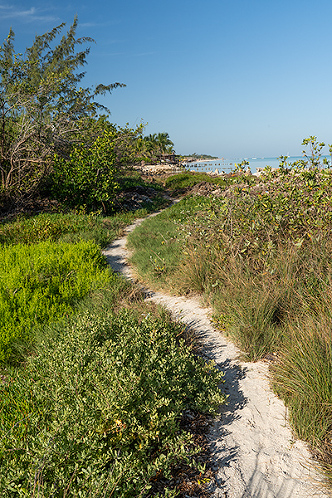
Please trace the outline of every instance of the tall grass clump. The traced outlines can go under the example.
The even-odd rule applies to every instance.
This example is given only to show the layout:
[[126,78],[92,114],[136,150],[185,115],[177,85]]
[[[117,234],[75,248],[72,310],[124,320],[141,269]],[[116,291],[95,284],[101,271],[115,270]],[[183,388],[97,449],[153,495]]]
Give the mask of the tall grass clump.
[[331,203],[326,201],[332,193],[332,185],[330,172],[316,173],[316,189],[312,188],[312,181],[308,182],[306,172],[296,171],[285,177],[284,172],[253,187],[231,186],[220,199],[214,199],[182,226],[186,233],[182,251],[186,256],[173,272],[173,282],[179,282],[188,291],[203,292],[208,300],[214,304],[216,321],[227,326],[227,330],[251,358],[257,359],[278,349],[282,341],[284,324],[298,316],[314,310],[319,297],[326,292],[330,282],[331,268],[329,257],[331,246],[330,234],[332,217]]
[[64,327],[57,328],[58,332],[51,334],[35,355],[27,359],[25,367],[13,375],[9,372],[2,379],[0,403],[1,424],[0,455],[0,489],[2,497],[23,496],[29,497],[106,496],[129,498],[136,496],[150,496],[149,491],[156,476],[170,476],[172,466],[182,460],[188,461],[193,450],[191,438],[179,430],[182,411],[188,408],[211,414],[224,400],[217,388],[223,377],[212,365],[193,355],[182,339],[182,329],[165,318],[146,317],[139,319],[131,312],[124,310],[116,313],[110,312],[104,314],[84,313]]
[[332,486],[332,446],[331,442],[332,432],[332,352],[331,317],[324,314],[316,318],[308,315],[304,317],[296,323],[288,325],[285,335],[283,349],[279,354],[278,361],[272,365],[273,381],[274,389],[285,401],[289,409],[290,420],[297,436],[309,443],[315,454],[322,463],[328,477],[329,482]]
[[14,360],[20,346],[29,348],[35,341],[35,329],[41,326],[58,320],[67,314],[71,313],[80,300],[94,289],[105,286],[109,279],[109,273],[99,248],[95,243],[82,241],[75,244],[46,242],[30,245],[19,244],[8,246],[0,246],[0,362]]

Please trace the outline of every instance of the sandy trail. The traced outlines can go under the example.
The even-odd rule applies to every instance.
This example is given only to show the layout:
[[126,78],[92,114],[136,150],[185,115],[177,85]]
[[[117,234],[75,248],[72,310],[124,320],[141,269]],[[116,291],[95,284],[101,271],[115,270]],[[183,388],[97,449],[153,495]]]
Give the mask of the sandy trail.
[[[210,431],[209,436],[214,462],[215,482],[211,483],[211,490],[215,498],[309,498],[314,497],[325,498],[331,495],[324,491],[321,484],[323,478],[315,469],[315,465],[304,443],[294,439],[286,417],[286,408],[282,401],[275,396],[269,387],[268,362],[244,363],[237,359],[239,350],[220,333],[214,329],[209,319],[211,309],[203,307],[197,299],[193,298],[170,296],[161,292],[148,291],[148,299],[161,304],[168,308],[176,318],[194,328],[204,344],[204,354],[215,361],[217,366],[225,375],[222,390],[229,395],[227,405],[223,405]],[[104,252],[111,267],[128,278],[133,279],[134,275],[127,261],[129,254],[126,248],[126,236],[114,241]],[[137,220],[134,224],[127,227],[126,233],[130,232],[144,220]]]

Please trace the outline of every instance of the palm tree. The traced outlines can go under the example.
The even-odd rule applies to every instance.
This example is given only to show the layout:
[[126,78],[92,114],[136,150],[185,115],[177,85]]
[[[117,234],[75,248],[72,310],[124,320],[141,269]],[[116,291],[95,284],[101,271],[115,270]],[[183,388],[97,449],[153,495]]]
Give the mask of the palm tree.
[[160,160],[163,154],[173,154],[174,143],[170,139],[168,133],[164,132],[163,133],[153,134],[148,135],[143,138],[144,148],[146,155],[152,159],[155,158],[155,159],[159,156]]
[[174,144],[170,139],[169,134],[165,132],[161,133],[156,134],[155,142],[157,146],[160,157],[163,153],[171,154],[174,152]]

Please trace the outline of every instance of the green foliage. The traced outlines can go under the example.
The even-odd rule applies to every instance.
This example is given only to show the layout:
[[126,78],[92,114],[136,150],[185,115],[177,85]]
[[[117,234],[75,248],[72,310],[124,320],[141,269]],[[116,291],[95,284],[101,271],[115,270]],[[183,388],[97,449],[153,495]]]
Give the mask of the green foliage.
[[215,184],[219,186],[225,186],[229,183],[223,178],[218,178],[212,177],[206,173],[192,173],[187,172],[169,176],[165,181],[165,187],[170,189],[173,191],[181,191],[188,188],[192,187],[197,184],[202,182],[206,182]]
[[166,131],[161,133],[155,134],[151,134],[145,137],[144,138],[144,139],[147,143],[150,148],[154,149],[160,154],[167,153],[171,153],[173,152],[174,144],[170,139],[169,135]]
[[[138,213],[125,213],[108,219],[93,215],[47,214],[3,224],[0,233],[2,248],[1,259],[6,271],[0,268],[0,301],[4,307],[16,305],[17,314],[24,322],[6,320],[6,331],[22,331],[22,337],[13,336],[5,348],[7,363],[0,369],[0,494],[6,498],[17,497],[111,496],[128,497],[148,494],[152,484],[158,477],[171,477],[172,467],[181,461],[195,467],[194,454],[199,450],[189,435],[181,432],[179,419],[187,408],[212,413],[224,399],[217,388],[223,377],[212,365],[193,355],[182,339],[183,327],[174,325],[164,313],[153,319],[155,309],[140,302],[136,296],[138,292],[126,280],[106,272],[99,248],[91,242],[80,242],[74,245],[61,242],[85,237],[100,242],[110,239],[135,217],[147,213],[142,210]],[[24,365],[14,367],[7,362],[21,359],[29,345],[33,354],[24,356]],[[128,301],[133,312],[119,310]],[[73,309],[89,310],[73,316]],[[165,489],[166,497],[176,492]],[[88,293],[91,298],[80,301]],[[22,240],[31,245],[23,247]]]
[[257,181],[256,177],[243,175],[242,173],[238,174],[234,172],[230,175],[217,177],[204,173],[183,172],[168,177],[165,181],[165,187],[171,190],[175,193],[182,193],[194,186],[202,182],[213,184],[219,187],[226,188],[234,184],[238,184],[255,185]]
[[0,227],[0,244],[31,244],[46,240],[56,241],[59,240],[70,242],[76,242],[79,240],[92,240],[102,247],[105,247],[110,240],[119,233],[120,227],[125,225],[126,220],[122,220],[120,216],[106,219],[94,214],[74,214],[44,213],[28,218],[20,217],[13,222],[3,223]]
[[237,172],[244,172],[246,167],[250,166],[249,165],[249,162],[246,160],[242,160],[241,163],[235,163],[235,166],[234,171]]
[[[314,297],[324,290],[329,281],[328,242],[332,226],[331,200],[332,196],[332,176],[328,170],[320,171],[296,169],[286,175],[280,170],[280,175],[274,174],[273,179],[255,186],[237,185],[230,186],[222,199],[215,199],[195,216],[183,223],[182,230],[188,235],[182,239],[186,243],[181,252],[186,254],[177,270],[173,267],[172,284],[181,283],[182,290],[204,291],[214,302],[218,313],[231,317],[232,326],[227,329],[251,358],[257,358],[280,347],[283,323],[287,316],[291,319],[297,308],[298,313],[305,312],[308,295]],[[307,258],[310,263],[306,263],[303,258]],[[299,297],[300,289],[303,297]]]
[[[309,148],[309,153],[305,149],[302,151],[303,155],[303,159],[290,163],[287,162],[288,156],[280,156],[280,163],[279,165],[280,173],[287,175],[291,170],[296,169],[294,170],[304,169],[316,171],[327,167],[331,167],[331,165],[326,158],[321,159],[322,155],[322,151],[326,144],[323,142],[318,142],[316,136],[311,136],[304,139],[302,145]],[[332,153],[332,145],[329,145],[329,150],[331,156]]]
[[174,153],[174,144],[171,140],[167,132],[164,132],[156,134],[156,133],[145,136],[141,136],[137,143],[137,150],[138,154],[143,161],[154,162],[160,160],[163,154],[170,154]]
[[187,157],[196,159],[197,160],[201,160],[210,159],[208,160],[218,159],[218,157],[217,156],[213,156],[206,154],[200,154],[194,153],[192,154],[185,155],[182,157]]
[[71,206],[85,206],[89,209],[93,208],[97,209],[102,207],[105,212],[110,210],[114,202],[114,198],[119,186],[115,179],[115,173],[116,169],[115,162],[115,140],[116,132],[105,130],[102,135],[97,138],[90,147],[86,147],[83,143],[79,146],[74,147],[71,152],[68,160],[55,155],[54,166],[54,171],[52,177],[52,187],[53,195],[59,200]]
[[[309,145],[311,155],[307,156],[306,150],[303,150],[303,154],[305,158],[303,166],[311,169],[315,169],[321,167],[321,162],[322,149],[326,146],[324,142],[317,143],[317,137],[311,136],[303,140],[302,145],[307,146]],[[328,164],[326,159],[324,159],[323,163],[325,166]],[[330,154],[332,146],[329,144]]]
[[179,420],[183,410],[189,407],[207,412],[213,412],[223,400],[217,387],[223,378],[212,365],[192,355],[181,338],[181,329],[165,320],[146,317],[139,321],[129,312],[117,314],[107,313],[103,317],[85,313],[61,331],[55,339],[43,345],[38,355],[28,359],[25,369],[12,376],[8,374],[1,386],[0,408],[2,437],[0,441],[0,487],[3,498],[18,496],[34,497],[95,496],[132,497],[147,493],[151,486],[150,480],[157,474],[168,475],[171,466],[181,458],[188,459],[191,452],[189,437],[179,431]]
[[[70,213],[65,214],[59,213],[42,213],[36,216],[29,217],[19,216],[16,220],[11,222],[7,221],[0,225],[0,244],[31,244],[46,240],[68,242],[74,243],[83,240],[91,240],[103,248],[122,233],[122,229],[129,224],[135,219],[144,216],[148,213],[161,206],[163,201],[158,197],[149,204],[149,209],[142,208],[133,212],[121,212],[109,217],[104,217],[97,213],[84,214]],[[129,187],[137,184],[137,180],[129,180]]]
[[99,85],[95,88],[83,88],[79,86],[84,74],[80,69],[85,65],[89,49],[77,51],[78,46],[87,42],[94,42],[89,38],[75,38],[78,23],[76,18],[67,32],[56,45],[56,39],[64,28],[64,23],[44,34],[36,37],[32,46],[26,49],[25,55],[14,52],[14,33],[11,29],[8,36],[0,48],[0,171],[1,175],[0,192],[8,197],[21,198],[34,192],[47,177],[51,170],[54,153],[61,155],[67,153],[73,143],[80,135],[86,119],[96,116],[99,109],[106,109],[95,101],[96,97],[121,85],[117,83],[109,85]]
[[109,280],[108,272],[105,268],[105,263],[98,246],[91,242],[80,242],[74,245],[63,243],[54,243],[47,241],[32,246],[20,244],[0,247],[0,362],[14,360],[19,343],[22,347],[30,347],[35,341],[35,329],[45,324],[53,322],[72,312],[77,303],[93,289],[104,286]]

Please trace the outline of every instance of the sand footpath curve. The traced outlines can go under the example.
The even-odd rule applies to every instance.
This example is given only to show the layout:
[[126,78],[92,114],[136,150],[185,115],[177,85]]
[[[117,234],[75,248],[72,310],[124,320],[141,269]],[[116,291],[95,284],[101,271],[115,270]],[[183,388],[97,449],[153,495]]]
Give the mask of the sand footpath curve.
[[[211,483],[212,497],[217,498],[309,498],[313,497],[326,498],[331,496],[321,485],[323,478],[315,469],[315,465],[304,443],[294,439],[286,417],[286,409],[282,401],[275,396],[269,387],[267,362],[242,363],[237,358],[240,351],[219,332],[215,330],[209,319],[211,309],[202,307],[198,299],[192,298],[170,296],[164,293],[149,291],[147,299],[163,305],[170,310],[175,317],[195,329],[204,344],[204,354],[215,361],[217,366],[225,375],[225,383],[222,388],[225,393],[229,395],[227,405],[223,405],[209,433],[209,438],[214,460],[215,482]],[[103,253],[113,269],[130,279],[134,278],[132,270],[127,262],[129,254],[126,248],[126,235],[110,244]],[[144,220],[139,219],[126,229],[126,234],[130,232]]]

